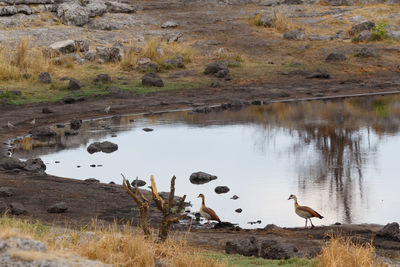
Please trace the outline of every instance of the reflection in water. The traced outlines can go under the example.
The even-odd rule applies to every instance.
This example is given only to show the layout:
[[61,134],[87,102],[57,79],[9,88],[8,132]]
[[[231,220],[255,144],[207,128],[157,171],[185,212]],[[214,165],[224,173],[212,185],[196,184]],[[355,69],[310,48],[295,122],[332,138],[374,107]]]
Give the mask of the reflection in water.
[[[146,164],[142,161],[143,169],[135,169],[130,172],[141,172],[146,176],[165,165],[176,165],[165,167],[165,170],[181,171],[184,178],[200,168],[215,170],[218,174],[225,173],[230,178],[223,181],[229,186],[236,187],[243,200],[242,206],[254,207],[258,200],[275,203],[277,196],[283,199],[292,193],[298,193],[306,204],[319,203],[316,207],[328,214],[327,219],[341,221],[345,223],[377,221],[373,214],[381,214],[379,199],[391,189],[392,168],[398,167],[389,163],[391,155],[380,154],[379,150],[389,150],[384,143],[389,143],[391,147],[396,147],[400,122],[400,96],[346,99],[341,101],[321,101],[290,103],[276,103],[266,106],[248,107],[239,111],[222,111],[205,114],[192,114],[185,112],[168,113],[146,117],[124,116],[110,119],[84,122],[78,136],[63,136],[64,129],[57,129],[59,135],[56,139],[45,142],[35,141],[28,137],[18,141],[19,148],[15,154],[23,158],[42,156],[49,161],[61,157],[63,149],[84,151],[75,155],[85,161],[85,150],[90,142],[105,139],[113,133],[123,136],[108,140],[122,140],[130,134],[130,142],[135,142],[137,148],[141,147],[141,143],[145,142],[144,149],[133,153],[132,160],[145,161],[146,150],[151,149],[154,154],[162,154],[165,143],[173,142],[165,150],[178,150],[177,154],[170,153],[172,157],[179,157],[178,161],[161,158],[152,165],[152,169],[145,169]],[[232,216],[230,210],[224,213],[226,219],[232,218],[245,227],[246,222],[259,218],[249,217],[260,212],[248,212],[248,217],[242,218]],[[150,125],[160,127],[153,134],[159,134],[155,139],[147,140],[149,135],[142,134],[141,128]],[[49,165],[49,172],[70,177],[83,178],[81,173],[77,174],[61,168],[61,173]],[[296,225],[297,220],[285,219],[276,222],[285,225]],[[268,223],[275,217],[265,212],[263,219]],[[246,185],[253,188],[243,188],[243,175],[250,176]],[[185,180],[184,190],[196,190]],[[379,159],[384,159],[383,168],[378,167]],[[247,169],[240,177],[238,168]],[[283,212],[276,210],[279,216],[289,216]],[[289,209],[284,201],[279,208]],[[160,172],[164,176],[170,176],[170,172]],[[93,175],[92,170],[87,170],[87,176]],[[213,147],[227,151],[214,151]],[[113,168],[117,165],[109,159]],[[186,141],[192,147],[185,147]],[[212,166],[204,167],[204,162]],[[241,165],[233,164],[237,160]],[[230,152],[238,158],[231,157]],[[220,163],[213,166],[214,161]],[[383,175],[379,179],[375,175]],[[251,152],[247,149],[250,144]],[[291,179],[297,177],[296,182]],[[389,205],[400,204],[396,202]]]

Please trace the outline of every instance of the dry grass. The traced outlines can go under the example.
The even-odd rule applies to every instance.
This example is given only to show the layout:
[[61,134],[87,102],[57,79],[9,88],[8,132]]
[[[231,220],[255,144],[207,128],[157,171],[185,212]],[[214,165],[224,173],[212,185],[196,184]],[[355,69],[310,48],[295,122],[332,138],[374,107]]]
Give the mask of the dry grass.
[[319,262],[318,266],[323,267],[349,267],[372,266],[387,266],[386,264],[380,263],[375,255],[375,249],[371,243],[363,244],[356,244],[352,242],[349,238],[339,237],[334,237],[322,248],[322,252],[318,257]]
[[279,11],[277,12],[276,12],[274,16],[275,18],[273,26],[275,30],[282,33],[290,30],[296,29],[295,25],[293,24],[292,19],[288,18],[285,14],[285,13]]
[[29,77],[37,74],[43,71],[49,71],[50,67],[49,61],[43,55],[41,49],[37,48],[29,48],[29,38],[23,38],[15,43],[2,46],[0,46],[0,79],[4,81],[14,80],[15,81],[23,79],[27,79]]

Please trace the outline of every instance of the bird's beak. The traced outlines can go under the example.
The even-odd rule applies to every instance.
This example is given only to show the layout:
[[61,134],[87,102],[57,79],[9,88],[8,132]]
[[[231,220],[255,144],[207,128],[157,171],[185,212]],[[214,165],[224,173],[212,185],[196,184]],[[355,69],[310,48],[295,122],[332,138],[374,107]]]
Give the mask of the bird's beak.
[[292,199],[290,198],[289,196],[288,200]]

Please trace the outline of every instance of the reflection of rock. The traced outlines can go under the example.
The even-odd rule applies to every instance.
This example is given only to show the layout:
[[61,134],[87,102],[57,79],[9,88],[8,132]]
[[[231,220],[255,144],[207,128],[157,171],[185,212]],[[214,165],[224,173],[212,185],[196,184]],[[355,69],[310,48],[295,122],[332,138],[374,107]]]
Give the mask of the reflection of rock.
[[117,150],[118,150],[118,145],[114,143],[107,141],[103,142],[95,142],[89,145],[87,149],[87,151],[91,154],[98,152],[111,153]]
[[235,210],[235,212],[240,213],[243,211],[241,210],[243,209],[239,208]]
[[217,194],[221,194],[226,193],[230,191],[229,187],[225,186],[217,186],[214,190]]
[[150,132],[154,130],[155,129],[149,128],[143,128],[142,130],[146,132]]
[[58,203],[57,203],[49,207],[47,210],[48,213],[64,213],[68,208],[67,204],[64,202],[60,202]]
[[203,172],[194,172],[196,173],[192,173],[190,177],[190,182],[193,184],[204,184],[217,179],[217,176],[213,175]]

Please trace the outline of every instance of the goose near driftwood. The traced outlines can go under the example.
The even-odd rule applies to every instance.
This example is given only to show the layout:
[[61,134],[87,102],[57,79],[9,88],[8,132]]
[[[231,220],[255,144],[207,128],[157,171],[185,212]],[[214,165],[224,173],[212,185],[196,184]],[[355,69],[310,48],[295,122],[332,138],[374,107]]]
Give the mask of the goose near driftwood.
[[307,220],[310,220],[311,226],[311,228],[314,228],[314,226],[311,220],[312,217],[316,217],[320,219],[324,218],[317,212],[311,208],[306,206],[301,206],[298,204],[297,197],[293,194],[289,196],[288,200],[293,199],[294,199],[295,203],[294,202],[295,209],[295,213],[299,216],[306,219],[305,226],[306,229],[307,225]]
[[216,214],[214,210],[205,206],[205,198],[203,194],[199,194],[198,197],[198,198],[202,198],[202,202],[200,210],[201,217],[202,216],[207,219],[207,224],[210,224],[210,220],[219,221],[217,222],[221,223],[221,221],[217,214]]

